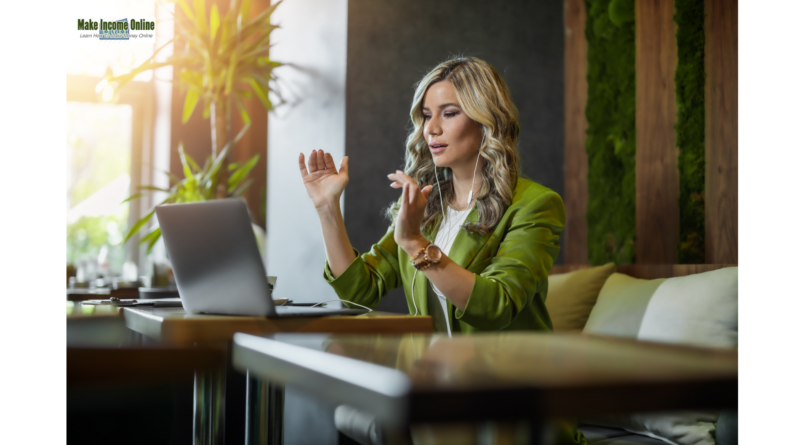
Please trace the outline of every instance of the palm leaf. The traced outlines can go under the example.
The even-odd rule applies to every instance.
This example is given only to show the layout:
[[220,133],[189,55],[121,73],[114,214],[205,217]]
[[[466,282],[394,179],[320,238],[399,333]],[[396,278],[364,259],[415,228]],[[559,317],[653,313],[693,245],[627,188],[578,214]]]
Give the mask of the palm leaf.
[[190,88],[186,96],[183,109],[182,122],[185,123],[189,120],[198,102],[200,95],[200,91]]
[[211,8],[210,25],[211,41],[214,41],[221,23],[220,22],[219,14],[217,4],[214,3]]
[[153,186],[146,185],[136,186],[140,190],[144,190],[159,191],[168,193],[170,191],[165,189]]
[[142,193],[138,193],[130,196],[121,202],[120,204],[122,204],[126,202],[131,201],[135,199],[141,198],[144,194]]
[[259,154],[257,154],[244,164],[231,175],[228,182],[228,191],[233,192],[243,179],[245,179],[253,168],[257,163],[259,159]]
[[247,181],[232,194],[232,197],[240,197],[252,184],[254,180],[253,178],[249,178]]
[[183,171],[185,175],[187,180],[193,179],[193,175],[190,169],[183,147],[181,142],[178,147],[178,152],[180,156],[181,162],[183,166]]
[[154,214],[155,210],[153,209],[146,215],[142,218],[137,221],[131,228],[128,233],[123,240],[123,244],[125,243],[135,234],[151,219]]
[[148,243],[147,248],[147,255],[150,253],[156,242],[160,239],[161,235],[161,229],[158,227],[141,239],[139,245],[146,243]]

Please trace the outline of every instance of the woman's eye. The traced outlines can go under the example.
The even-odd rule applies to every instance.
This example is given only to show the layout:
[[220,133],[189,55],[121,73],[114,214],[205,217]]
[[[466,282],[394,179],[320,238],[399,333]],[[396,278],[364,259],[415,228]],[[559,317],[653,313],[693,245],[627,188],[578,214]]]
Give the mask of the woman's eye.
[[455,116],[459,113],[457,112],[452,112],[448,113],[446,113],[443,115],[447,118],[450,118]]
[[423,119],[424,121],[429,119],[432,117],[428,115],[423,115]]

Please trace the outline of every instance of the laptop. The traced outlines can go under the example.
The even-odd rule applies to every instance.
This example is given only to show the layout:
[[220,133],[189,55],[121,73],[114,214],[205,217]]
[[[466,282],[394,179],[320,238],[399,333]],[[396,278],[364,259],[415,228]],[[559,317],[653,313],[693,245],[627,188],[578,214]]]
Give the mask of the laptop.
[[315,317],[337,315],[356,315],[368,312],[363,309],[339,309],[319,307],[275,306],[270,292],[265,269],[255,239],[245,201],[241,199],[223,199],[197,203],[162,205],[155,208],[163,239],[171,262],[175,280],[184,309],[190,313],[262,316],[270,318],[289,317]]

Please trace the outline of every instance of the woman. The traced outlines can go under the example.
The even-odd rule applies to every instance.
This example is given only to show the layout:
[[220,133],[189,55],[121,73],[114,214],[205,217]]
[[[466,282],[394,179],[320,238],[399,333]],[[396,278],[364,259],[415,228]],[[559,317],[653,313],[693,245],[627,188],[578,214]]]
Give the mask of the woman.
[[298,159],[305,187],[320,217],[327,257],[324,275],[341,300],[374,308],[390,289],[403,285],[411,315],[432,315],[437,329],[446,333],[509,330],[552,330],[552,324],[545,306],[548,273],[560,249],[559,240],[566,219],[561,196],[537,183],[519,177],[519,164],[516,144],[519,134],[518,113],[505,82],[490,64],[475,58],[454,58],[434,68],[417,85],[410,113],[414,129],[406,140],[406,168],[387,175],[391,187],[402,190],[401,198],[389,209],[392,224],[385,236],[367,253],[361,254],[351,246],[344,226],[339,200],[348,179],[348,157],[343,158],[338,172],[331,155],[320,150],[310,153],[307,167],[303,153]]

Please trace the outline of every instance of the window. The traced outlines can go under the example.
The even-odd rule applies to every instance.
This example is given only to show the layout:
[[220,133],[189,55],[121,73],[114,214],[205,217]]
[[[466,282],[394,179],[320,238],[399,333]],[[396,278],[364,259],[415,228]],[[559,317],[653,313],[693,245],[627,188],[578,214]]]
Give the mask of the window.
[[128,228],[129,203],[121,203],[129,196],[133,114],[132,105],[76,102],[67,102],[67,262],[73,264],[89,259],[97,260],[105,275],[119,275],[126,257],[124,247],[121,243]]
[[[142,275],[146,275],[148,264],[144,249],[137,246],[138,235],[125,245],[121,242],[132,224],[148,211],[152,204],[150,198],[122,203],[141,184],[167,185],[167,180],[156,175],[155,170],[168,170],[171,68],[142,73],[112,97],[102,97],[95,88],[109,70],[115,75],[124,74],[153,55],[154,49],[168,42],[173,36],[173,4],[157,6],[155,1],[120,0],[113,2],[82,0],[73,9],[94,17],[156,17],[158,28],[156,44],[125,42],[77,42],[71,47],[67,73],[67,133],[66,137],[67,163],[67,262],[76,265],[82,261],[89,280],[101,275],[108,277],[121,275],[124,262],[128,259],[137,264]],[[160,51],[158,59],[168,56],[169,51]]]

